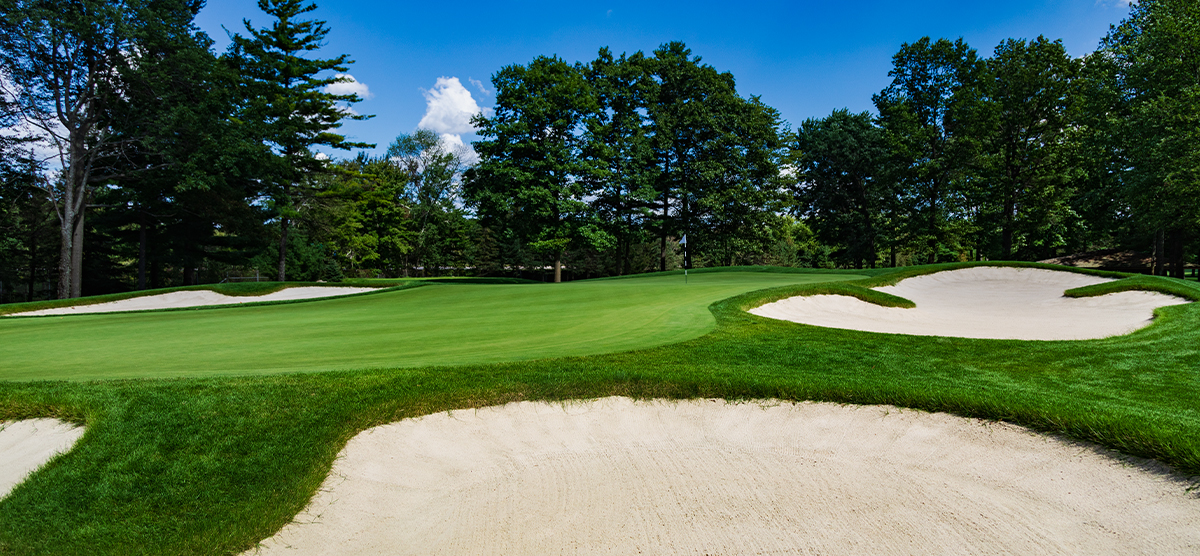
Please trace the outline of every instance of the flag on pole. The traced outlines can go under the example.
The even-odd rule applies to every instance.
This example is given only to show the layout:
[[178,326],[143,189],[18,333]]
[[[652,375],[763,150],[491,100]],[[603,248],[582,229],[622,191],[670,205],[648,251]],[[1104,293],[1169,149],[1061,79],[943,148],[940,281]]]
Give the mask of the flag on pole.
[[687,241],[687,237],[685,233],[680,240],[679,243],[681,245],[686,245]]

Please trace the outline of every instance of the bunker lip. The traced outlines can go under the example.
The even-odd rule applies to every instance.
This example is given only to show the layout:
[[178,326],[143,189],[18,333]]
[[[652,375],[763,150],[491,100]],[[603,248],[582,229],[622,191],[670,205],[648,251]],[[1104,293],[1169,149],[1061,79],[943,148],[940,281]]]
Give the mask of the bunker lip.
[[39,468],[56,455],[69,450],[84,433],[84,429],[55,419],[29,419],[12,422],[0,422],[0,500],[6,496],[31,473]]
[[318,286],[287,287],[279,291],[259,296],[230,296],[209,290],[187,290],[155,295],[136,297],[117,301],[85,305],[45,309],[12,314],[8,316],[38,316],[120,312],[224,305],[274,301],[312,299],[345,295],[374,291],[379,288]]
[[1129,291],[1084,298],[1063,297],[1064,290],[1106,282],[1111,279],[1070,272],[1027,268],[995,267],[974,267],[934,273],[905,279],[893,286],[879,287],[879,291],[906,298],[914,302],[917,307],[909,309],[878,306],[849,296],[821,295],[792,297],[751,309],[750,313],[765,317],[824,327],[898,334],[974,338],[1031,340],[1073,340],[1096,339],[1126,334],[1151,324],[1156,307],[1190,303],[1187,299],[1154,292]]
[[1123,459],[1096,447],[1037,434],[1013,425],[879,406],[770,402],[732,404],[721,400],[653,401],[608,398],[563,404],[520,402],[503,406],[436,414],[368,429],[349,441],[309,506],[290,524],[246,554],[473,554],[552,553],[607,554],[652,553],[937,553],[950,546],[971,554],[1193,553],[1200,544],[1200,497],[1187,491],[1190,482],[1155,463]]

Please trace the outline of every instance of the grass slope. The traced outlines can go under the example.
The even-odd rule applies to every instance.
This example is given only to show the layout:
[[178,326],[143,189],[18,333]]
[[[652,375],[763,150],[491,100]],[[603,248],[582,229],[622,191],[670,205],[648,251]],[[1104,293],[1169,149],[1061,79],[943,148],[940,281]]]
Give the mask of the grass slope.
[[60,380],[202,376],[470,364],[603,353],[656,346],[692,339],[712,330],[716,322],[706,306],[718,300],[753,290],[789,284],[837,281],[861,277],[850,274],[713,272],[691,277],[686,285],[680,276],[666,275],[556,284],[520,284],[432,283],[416,288],[327,300],[218,309],[0,319],[0,380]]
[[[370,426],[447,409],[477,407],[525,399],[557,400],[616,395],[639,397],[820,400],[866,404],[883,403],[1009,421],[1086,440],[1166,462],[1187,473],[1200,473],[1200,341],[1200,303],[1161,308],[1155,325],[1126,336],[1101,340],[1061,342],[1027,342],[890,335],[815,327],[756,317],[743,312],[786,288],[742,294],[710,305],[719,325],[709,335],[651,349],[582,357],[461,366],[259,376],[83,382],[0,382],[0,417],[57,416],[88,424],[89,430],[77,447],[38,472],[0,503],[0,554],[237,554],[278,530],[308,502],[348,438]],[[825,288],[821,283],[785,289]],[[888,272],[873,272],[878,280],[887,280]],[[1183,285],[1200,295],[1196,284]]]

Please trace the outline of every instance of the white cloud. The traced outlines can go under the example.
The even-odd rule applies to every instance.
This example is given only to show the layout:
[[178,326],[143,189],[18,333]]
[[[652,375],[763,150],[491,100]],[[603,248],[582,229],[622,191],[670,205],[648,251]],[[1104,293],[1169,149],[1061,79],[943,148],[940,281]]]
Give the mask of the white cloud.
[[482,94],[486,95],[490,95],[491,93],[480,80],[477,80],[472,78],[468,78],[469,82],[477,88],[479,89]]
[[325,92],[332,94],[341,95],[357,94],[359,98],[366,100],[372,98],[373,94],[369,91],[369,87],[364,83],[357,81],[352,75],[346,74],[337,74],[335,77],[343,80],[330,84],[325,87]]
[[439,77],[432,89],[423,91],[427,104],[427,111],[418,125],[419,128],[428,129],[441,134],[460,134],[474,132],[475,128],[470,122],[471,117],[484,112],[469,92],[461,83],[457,77]]
[[464,163],[469,166],[473,166],[479,162],[480,158],[470,145],[465,144],[460,135],[456,134],[442,133],[440,137],[447,150],[459,154]]

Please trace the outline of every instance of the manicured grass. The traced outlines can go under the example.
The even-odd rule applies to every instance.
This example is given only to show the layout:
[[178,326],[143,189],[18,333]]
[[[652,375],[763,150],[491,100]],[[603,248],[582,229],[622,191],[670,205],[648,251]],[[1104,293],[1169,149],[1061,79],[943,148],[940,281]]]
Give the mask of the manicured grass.
[[[619,395],[636,397],[818,400],[868,404],[881,403],[1009,421],[1086,440],[1167,463],[1188,474],[1200,471],[1200,303],[1161,308],[1155,325],[1123,337],[1091,341],[1035,342],[904,336],[820,328],[753,316],[742,311],[783,293],[829,287],[818,283],[742,294],[710,305],[718,324],[708,335],[654,348],[590,356],[471,365],[252,376],[81,382],[0,382],[0,417],[60,416],[90,426],[76,448],[30,478],[0,503],[0,554],[236,554],[271,535],[304,507],[347,440],[366,427],[446,409],[488,406],[514,400],[554,400]],[[877,277],[856,285],[888,280],[889,271],[863,271]],[[395,294],[400,296],[459,286],[429,286]],[[332,301],[284,306],[315,309]],[[516,295],[497,288],[495,295]]]
[[1098,296],[1127,291],[1147,291],[1167,294],[1185,298],[1194,301],[1200,301],[1200,289],[1196,285],[1179,279],[1137,275],[1124,278],[1116,281],[1075,288],[1065,291],[1064,296],[1077,298]]
[[757,299],[764,304],[795,296],[830,295],[843,295],[857,298],[863,301],[886,307],[913,308],[917,305],[911,300],[851,283],[828,283],[817,285],[801,285],[787,286],[771,289]]
[[706,307],[715,301],[749,291],[788,284],[836,281],[861,277],[844,273],[818,273],[710,272],[690,277],[688,283],[673,275],[550,284],[427,283],[421,287],[328,300],[220,309],[0,319],[0,380],[96,379],[227,375],[469,364],[604,353],[663,345],[695,338],[712,330],[716,321]]

